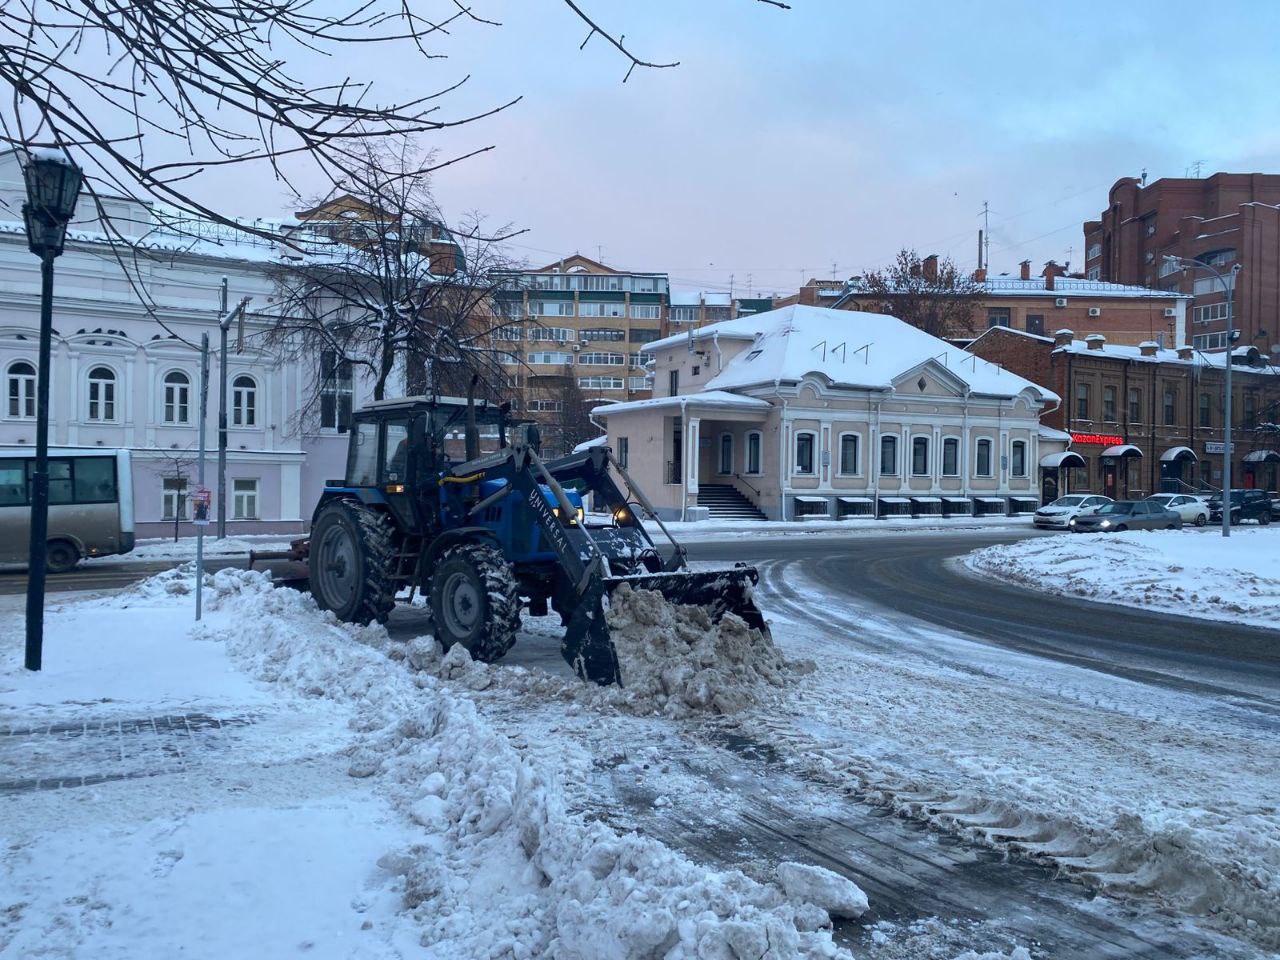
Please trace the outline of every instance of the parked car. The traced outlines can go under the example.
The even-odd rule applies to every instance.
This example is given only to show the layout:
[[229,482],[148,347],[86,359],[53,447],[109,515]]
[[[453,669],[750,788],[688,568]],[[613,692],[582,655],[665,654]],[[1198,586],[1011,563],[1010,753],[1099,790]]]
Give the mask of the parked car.
[[[1272,519],[1272,505],[1270,494],[1263,490],[1251,489],[1232,489],[1230,493],[1230,524],[1237,524],[1245,520],[1254,520],[1263,525],[1269,524]],[[1220,522],[1223,514],[1223,502],[1220,494],[1208,501],[1211,520]]]
[[1172,510],[1179,514],[1184,523],[1192,523],[1197,526],[1205,526],[1210,518],[1210,512],[1206,499],[1202,497],[1183,494],[1157,494],[1146,498],[1146,502],[1156,503],[1163,509]]
[[1070,522],[1070,529],[1075,532],[1117,532],[1141,529],[1181,529],[1182,519],[1178,513],[1145,500],[1141,501],[1117,501],[1103,505],[1097,511],[1077,517]]
[[1080,515],[1093,512],[1100,507],[1112,502],[1110,498],[1102,495],[1078,494],[1063,496],[1043,506],[1036,511],[1033,518],[1033,524],[1037,527],[1067,529],[1071,520]]

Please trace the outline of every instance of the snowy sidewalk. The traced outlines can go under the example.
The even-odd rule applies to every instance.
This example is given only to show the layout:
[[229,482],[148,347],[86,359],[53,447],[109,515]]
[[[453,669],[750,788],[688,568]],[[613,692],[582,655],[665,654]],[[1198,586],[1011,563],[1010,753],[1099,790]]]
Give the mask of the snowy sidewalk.
[[975,572],[1047,592],[1209,619],[1280,629],[1280,528],[1266,527],[1234,527],[1229,538],[1223,538],[1219,530],[1185,528],[1179,531],[1132,531],[1110,534],[1063,534],[978,550],[965,557],[965,564]]
[[[997,529],[1032,530],[1032,515],[984,517],[919,517],[853,518],[842,520],[769,521],[729,520],[710,520],[694,522],[668,521],[664,525],[678,541],[705,539],[732,539],[737,538],[827,536],[855,537],[907,532],[947,534]],[[657,522],[645,520],[645,528],[659,544],[666,543]]]

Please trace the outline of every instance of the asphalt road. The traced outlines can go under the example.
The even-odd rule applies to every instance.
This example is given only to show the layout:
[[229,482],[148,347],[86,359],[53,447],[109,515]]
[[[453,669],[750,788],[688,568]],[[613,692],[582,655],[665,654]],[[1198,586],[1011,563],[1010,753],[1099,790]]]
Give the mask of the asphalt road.
[[[693,543],[688,546],[690,560],[770,562],[770,567],[793,566],[828,593],[878,611],[919,620],[980,641],[1139,681],[1247,700],[1280,717],[1280,648],[1274,631],[1043,594],[967,573],[955,559],[971,550],[1032,535],[1029,531],[982,531],[973,533],[884,535],[855,538],[800,537]],[[814,621],[822,623],[822,609],[813,609],[812,597],[795,597]],[[781,577],[771,576],[765,588],[787,597]],[[1207,535],[1189,530],[1187,536]]]

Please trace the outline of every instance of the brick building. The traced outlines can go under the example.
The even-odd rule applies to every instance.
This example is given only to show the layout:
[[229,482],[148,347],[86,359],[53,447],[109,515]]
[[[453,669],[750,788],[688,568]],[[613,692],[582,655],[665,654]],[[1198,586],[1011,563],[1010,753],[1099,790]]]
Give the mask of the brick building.
[[699,328],[706,325],[758,313],[766,312],[774,308],[774,299],[769,297],[753,298],[734,297],[729,293],[695,290],[691,291],[672,291],[670,295],[669,323],[663,335],[669,335]]
[[1236,327],[1242,331],[1242,341],[1265,353],[1280,354],[1280,175],[1218,173],[1204,179],[1164,178],[1147,185],[1132,177],[1119,179],[1109,191],[1108,205],[1098,219],[1084,223],[1087,277],[1102,281],[1151,286],[1194,295],[1187,342],[1202,350],[1224,349],[1226,305],[1221,285],[1205,271],[1183,271],[1162,259],[1167,255],[1200,260],[1227,274],[1237,263],[1241,268],[1234,304]]
[[[1064,327],[1095,330],[1115,343],[1135,345],[1148,340],[1170,345],[1185,342],[1189,296],[1169,291],[1096,281],[1067,276],[1065,268],[1050,260],[1037,277],[1032,275],[1030,261],[1022,261],[1018,276],[1003,274],[989,276],[984,269],[974,272],[979,295],[973,316],[974,334],[996,326],[1042,335]],[[854,310],[869,309],[858,276],[846,281],[810,280],[794,297],[781,301]],[[938,262],[936,254],[924,258],[920,268],[925,276],[937,274]]]
[[[1063,477],[1051,468],[1043,471],[1042,482],[1056,489],[1089,490],[1115,497],[1143,497],[1168,487],[1221,487],[1223,476],[1223,383],[1225,355],[1205,355],[1188,346],[1163,350],[1152,340],[1136,346],[1110,344],[1105,336],[1093,334],[1080,341],[1064,328],[1051,338],[995,327],[971,343],[968,350],[1060,395],[1064,403],[1041,418],[1046,426],[1067,431],[1072,436],[1071,450],[1084,460]],[[1238,365],[1233,370],[1233,485],[1277,489],[1280,435],[1273,426],[1280,418],[1280,367],[1251,368]]]

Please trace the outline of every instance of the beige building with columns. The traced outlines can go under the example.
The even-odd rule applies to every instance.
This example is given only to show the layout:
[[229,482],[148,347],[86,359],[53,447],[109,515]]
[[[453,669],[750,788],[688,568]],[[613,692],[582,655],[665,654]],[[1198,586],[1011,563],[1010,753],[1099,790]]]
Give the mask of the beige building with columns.
[[755,515],[776,520],[901,515],[1026,512],[1039,505],[1038,462],[1066,444],[1040,431],[1040,413],[1059,404],[1057,394],[886,315],[794,305],[709,326],[654,342],[654,398],[597,407],[592,415],[606,425],[610,446],[665,519]]

